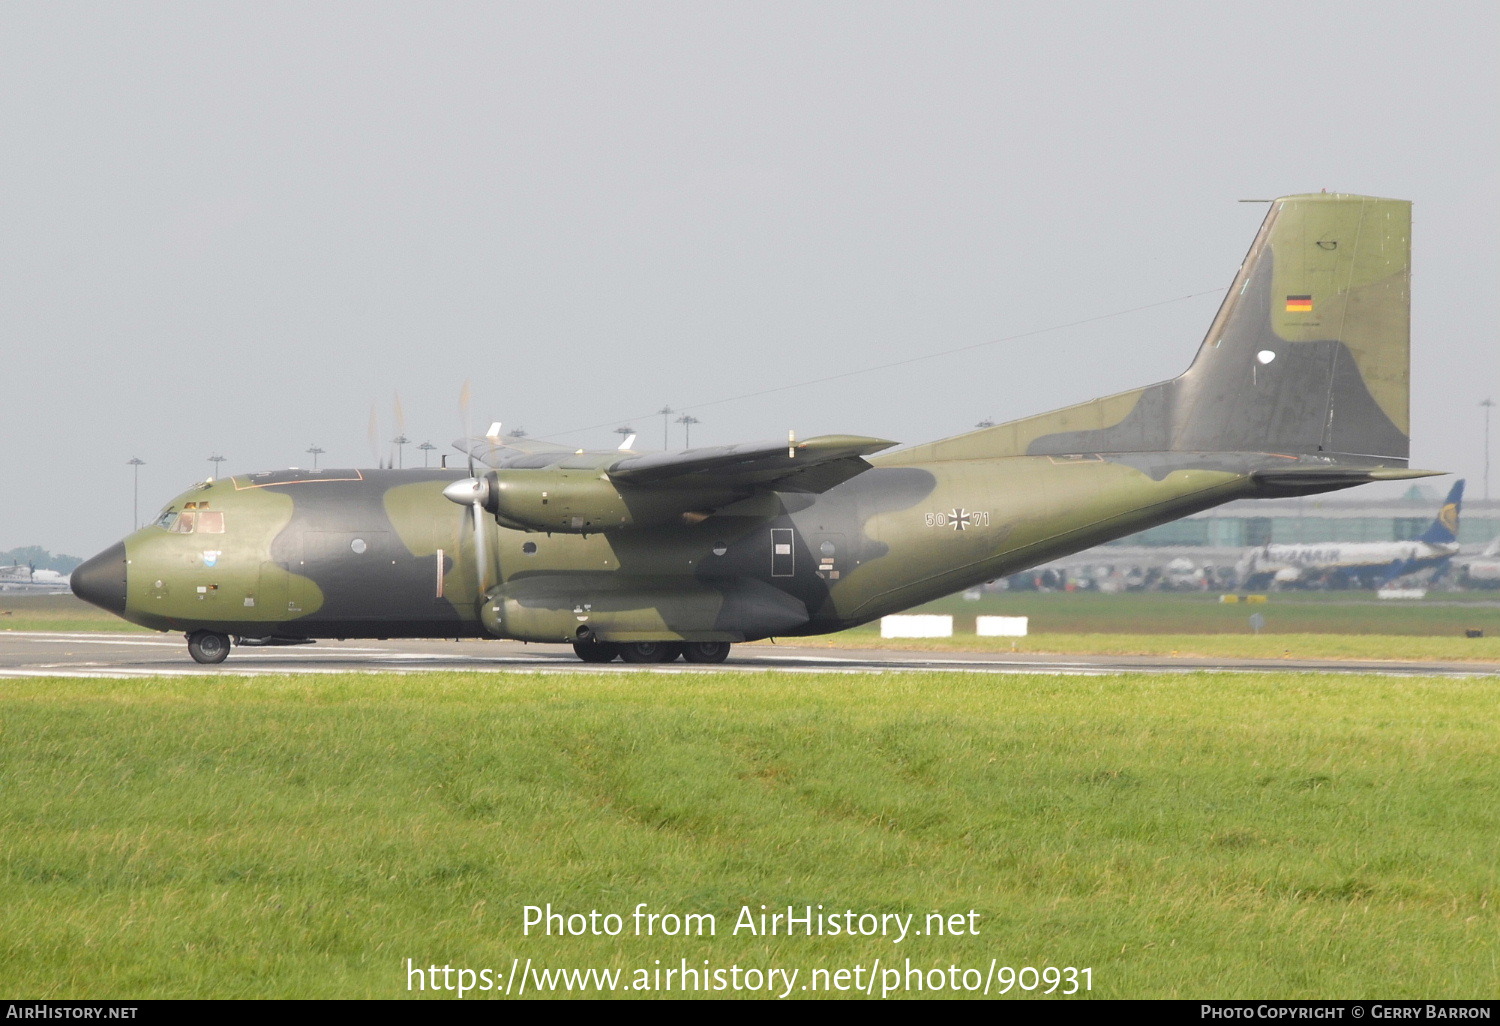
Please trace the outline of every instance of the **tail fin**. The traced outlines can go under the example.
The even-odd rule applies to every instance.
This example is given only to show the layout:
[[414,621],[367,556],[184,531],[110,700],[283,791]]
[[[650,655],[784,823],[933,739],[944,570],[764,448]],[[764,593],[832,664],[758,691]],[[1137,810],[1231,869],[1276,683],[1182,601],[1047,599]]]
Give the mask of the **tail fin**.
[[1142,452],[1265,452],[1346,456],[1364,466],[1405,467],[1409,452],[1409,304],[1410,202],[1349,195],[1313,194],[1275,200],[1190,369],[1170,381],[934,443],[919,455],[929,459]]
[[1424,533],[1417,538],[1418,541],[1433,544],[1451,544],[1457,541],[1464,480],[1459,480],[1453,486],[1438,514]]

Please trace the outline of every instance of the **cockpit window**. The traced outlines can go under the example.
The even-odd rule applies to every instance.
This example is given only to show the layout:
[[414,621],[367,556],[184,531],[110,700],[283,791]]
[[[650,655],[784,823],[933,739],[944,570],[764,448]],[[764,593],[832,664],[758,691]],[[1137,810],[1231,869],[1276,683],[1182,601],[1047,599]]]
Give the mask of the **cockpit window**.
[[217,510],[189,509],[181,512],[167,511],[158,519],[157,526],[169,532],[188,534],[193,533],[224,534],[224,513]]

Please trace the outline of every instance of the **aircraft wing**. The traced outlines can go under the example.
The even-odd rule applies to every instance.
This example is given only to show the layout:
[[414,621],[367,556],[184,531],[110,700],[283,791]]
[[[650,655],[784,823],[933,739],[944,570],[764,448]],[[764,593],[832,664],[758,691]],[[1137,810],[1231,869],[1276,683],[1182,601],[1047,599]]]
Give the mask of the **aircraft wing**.
[[527,437],[506,435],[495,438],[485,437],[470,437],[453,441],[454,447],[473,459],[495,469],[507,467],[547,466],[556,462],[559,455],[576,451],[566,446]]
[[777,441],[700,448],[627,457],[612,464],[606,472],[614,482],[633,486],[678,485],[706,485],[716,487],[772,487],[780,491],[821,493],[871,468],[862,457],[898,444],[888,440],[860,436],[828,435],[797,442]]

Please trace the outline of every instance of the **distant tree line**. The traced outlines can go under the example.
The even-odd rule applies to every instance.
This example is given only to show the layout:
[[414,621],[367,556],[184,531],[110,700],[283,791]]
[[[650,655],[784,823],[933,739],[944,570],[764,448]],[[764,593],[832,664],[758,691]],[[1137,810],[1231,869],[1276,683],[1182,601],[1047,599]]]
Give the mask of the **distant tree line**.
[[29,565],[39,570],[44,569],[56,571],[63,574],[69,574],[83,561],[81,557],[64,554],[54,554],[38,546],[24,546],[0,553],[0,566],[21,565]]

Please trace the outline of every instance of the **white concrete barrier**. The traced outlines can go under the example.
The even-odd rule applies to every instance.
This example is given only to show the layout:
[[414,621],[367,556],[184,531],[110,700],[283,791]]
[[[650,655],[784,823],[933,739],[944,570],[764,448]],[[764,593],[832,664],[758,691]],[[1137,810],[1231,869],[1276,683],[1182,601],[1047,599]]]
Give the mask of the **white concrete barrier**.
[[984,637],[1026,637],[1028,632],[1028,616],[976,616],[976,635]]
[[951,637],[953,633],[952,622],[952,615],[918,614],[884,616],[881,621],[881,637],[889,638]]

